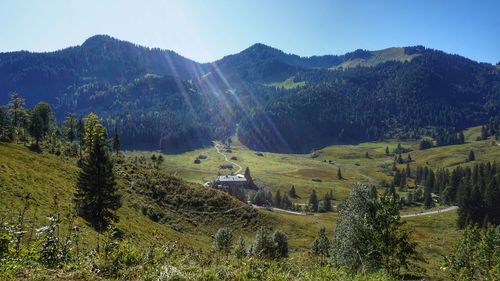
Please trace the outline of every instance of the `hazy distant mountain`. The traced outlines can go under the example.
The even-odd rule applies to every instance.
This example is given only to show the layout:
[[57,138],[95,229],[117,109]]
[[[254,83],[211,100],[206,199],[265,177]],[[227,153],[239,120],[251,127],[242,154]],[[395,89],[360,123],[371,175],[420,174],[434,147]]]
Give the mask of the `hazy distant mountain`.
[[304,151],[330,143],[377,139],[386,137],[415,138],[424,133],[433,133],[438,128],[455,131],[469,125],[483,124],[490,116],[500,115],[500,76],[498,67],[422,47],[389,48],[377,51],[358,50],[342,55],[301,57],[261,44],[256,44],[237,54],[230,55],[211,63],[199,64],[172,51],[147,48],[103,35],[97,35],[86,40],[82,45],[48,53],[13,52],[0,54],[0,105],[8,102],[10,92],[16,91],[25,97],[29,106],[43,100],[54,105],[59,121],[69,112],[77,112],[80,116],[92,111],[102,116],[108,126],[116,126],[122,131],[124,144],[131,148],[147,148],[177,151],[201,146],[233,132],[237,123],[241,124],[239,133],[243,142],[255,148],[278,151]]
[[123,41],[104,35],[96,35],[86,40],[81,46],[73,47],[50,53],[32,53],[24,51],[5,53],[0,53],[0,102],[5,103],[8,98],[8,93],[15,91],[22,93],[30,105],[42,100],[53,103],[69,86],[85,84],[89,81],[103,81],[111,83],[123,83],[150,73],[176,76],[182,79],[188,79],[203,72],[201,65],[191,60],[185,58],[172,51],[146,48]]

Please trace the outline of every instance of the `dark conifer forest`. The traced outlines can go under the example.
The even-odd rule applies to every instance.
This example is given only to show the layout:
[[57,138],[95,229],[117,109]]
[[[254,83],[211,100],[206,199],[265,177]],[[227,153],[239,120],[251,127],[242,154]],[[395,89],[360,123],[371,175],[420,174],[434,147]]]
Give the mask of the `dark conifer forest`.
[[[167,50],[151,49],[102,35],[89,38],[82,45],[48,53],[13,52],[0,54],[0,104],[8,103],[10,92],[18,92],[30,107],[43,100],[53,105],[56,117],[61,121],[69,112],[75,112],[79,118],[91,112],[97,112],[109,130],[119,129],[123,148],[146,149],[160,149],[167,152],[177,152],[205,146],[213,139],[219,139],[237,132],[243,143],[254,149],[285,152],[308,152],[312,149],[334,144],[391,138],[402,139],[417,139],[423,136],[432,136],[438,140],[436,145],[458,144],[463,141],[459,134],[463,128],[477,125],[486,125],[486,135],[498,134],[498,117],[500,110],[500,75],[497,67],[420,46],[402,48],[404,59],[397,57],[369,64],[376,52],[361,50],[339,56],[335,55],[300,57],[258,43],[237,54],[227,56],[212,63],[200,64]],[[359,60],[367,62],[367,66],[349,65]],[[287,81],[293,86],[286,86]]]

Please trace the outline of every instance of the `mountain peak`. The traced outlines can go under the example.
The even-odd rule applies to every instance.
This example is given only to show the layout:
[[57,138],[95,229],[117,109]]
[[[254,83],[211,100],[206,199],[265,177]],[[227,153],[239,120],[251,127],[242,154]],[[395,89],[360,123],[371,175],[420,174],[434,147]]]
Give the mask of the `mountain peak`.
[[118,42],[125,42],[115,38],[108,35],[95,35],[90,37],[83,42],[82,47],[94,46],[99,45],[103,45]]

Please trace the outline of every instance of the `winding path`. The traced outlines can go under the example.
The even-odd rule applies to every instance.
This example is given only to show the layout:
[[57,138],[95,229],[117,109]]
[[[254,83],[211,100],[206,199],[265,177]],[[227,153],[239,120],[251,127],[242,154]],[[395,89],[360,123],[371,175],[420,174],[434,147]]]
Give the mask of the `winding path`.
[[456,206],[452,206],[444,209],[433,211],[424,212],[420,213],[413,214],[401,215],[401,218],[408,218],[422,216],[438,214],[452,211],[458,209],[458,207]]
[[213,141],[214,145],[215,150],[216,148],[217,153],[223,156],[226,162],[228,162],[238,167],[238,170],[234,173],[237,174],[242,171],[242,167],[236,163],[229,160],[228,159],[226,155],[220,151],[219,146],[220,144],[217,142]]
[[[286,213],[296,215],[306,215],[305,213],[301,212],[287,210],[279,208],[274,207],[270,208],[274,211],[277,211]],[[252,204],[253,207],[257,209],[268,208],[264,206],[260,206],[253,204]]]

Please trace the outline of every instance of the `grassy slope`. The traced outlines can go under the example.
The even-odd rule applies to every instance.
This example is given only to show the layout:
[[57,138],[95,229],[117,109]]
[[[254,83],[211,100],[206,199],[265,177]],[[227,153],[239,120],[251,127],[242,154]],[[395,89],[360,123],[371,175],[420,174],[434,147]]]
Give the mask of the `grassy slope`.
[[284,81],[267,84],[267,86],[279,88],[281,88],[281,87],[288,90],[290,89],[294,89],[296,88],[305,86],[305,82],[304,81],[298,82],[294,82],[294,77],[290,77]]
[[350,68],[359,66],[364,67],[370,67],[384,62],[391,61],[407,62],[411,61],[415,57],[419,55],[417,54],[409,55],[405,54],[404,48],[392,47],[394,48],[389,48],[377,51],[373,51],[373,56],[367,59],[355,59],[347,61],[335,67],[336,69],[343,68]]
[[[60,208],[60,213],[64,216],[73,213],[72,196],[75,190],[78,169],[73,162],[47,153],[35,153],[21,145],[11,144],[0,144],[0,218],[11,222],[23,207],[23,198],[28,194],[32,196],[31,205],[26,216],[28,228],[33,222],[37,228],[46,222],[46,217],[53,213],[54,207],[54,199],[57,195]],[[220,224],[226,224],[238,229],[248,235],[256,229],[256,225],[245,226],[229,214],[201,214],[187,210],[179,210],[164,208],[164,210],[182,230],[177,232],[170,225],[153,222],[142,214],[140,207],[141,203],[149,203],[148,198],[133,192],[128,188],[127,182],[121,177],[118,182],[120,192],[123,197],[123,206],[117,211],[120,218],[119,227],[124,230],[130,238],[142,245],[148,245],[154,236],[161,241],[174,240],[197,247],[205,248],[209,246],[211,242],[210,234],[214,233],[218,228]],[[75,223],[81,228],[83,246],[95,246],[96,232],[83,220],[78,218]],[[193,186],[188,185],[184,187],[194,198],[198,193],[201,198],[205,196],[215,197],[211,192],[197,185]],[[249,208],[233,199],[228,197],[227,205],[236,205]],[[276,223],[271,219],[261,219],[270,224]]]
[[[272,191],[279,190],[286,192],[293,183],[296,187],[299,197],[295,202],[306,203],[311,190],[315,189],[321,197],[325,192],[333,190],[336,205],[348,194],[351,184],[357,181],[376,183],[383,179],[390,179],[386,171],[392,164],[392,156],[385,156],[386,145],[391,151],[397,146],[397,142],[377,142],[354,145],[331,146],[318,151],[319,157],[313,158],[308,155],[300,155],[265,153],[263,157],[257,155],[233,138],[232,153],[227,155],[239,157],[236,161],[244,168],[249,166],[255,179]],[[38,217],[46,216],[50,211],[50,199],[57,191],[65,208],[70,210],[70,200],[76,178],[77,170],[72,162],[47,154],[35,154],[20,145],[0,145],[0,213],[3,218],[20,208],[21,199],[28,191],[37,197]],[[155,223],[146,218],[135,208],[131,206],[139,200],[133,193],[124,192],[124,207],[120,209],[121,227],[130,232],[137,241],[149,241],[155,231],[165,239],[175,239],[191,245],[205,248],[210,245],[211,239],[208,234],[214,232],[219,225],[209,224],[212,220],[209,216],[196,219],[197,227],[186,222],[186,233],[178,232],[165,225]],[[442,260],[442,255],[446,254],[456,240],[458,233],[455,228],[456,212],[451,213],[406,219],[409,227],[416,238],[427,262],[423,266],[435,279],[444,277],[444,273],[439,270]],[[288,233],[292,256],[299,255],[309,248],[321,225],[326,226],[330,236],[337,217],[336,213],[302,216],[259,210],[261,223],[281,229]],[[422,151],[417,150],[418,145],[414,142],[402,143],[403,146],[415,149],[411,154],[415,161],[410,165],[428,165],[434,168],[452,167],[462,164],[470,150],[474,150],[478,160],[464,165],[472,165],[476,162],[500,160],[500,146],[491,146],[491,140],[484,141],[472,141],[462,145],[440,147]],[[164,169],[167,173],[174,174],[197,185],[210,180],[218,173],[229,173],[217,167],[225,160],[212,147],[175,155],[164,155],[165,159]],[[90,242],[95,234],[83,221],[78,221]],[[141,156],[151,157],[152,152],[129,152],[128,157]],[[205,154],[209,157],[197,165],[192,162],[200,154]],[[465,133],[469,141],[478,132],[476,127]],[[345,180],[337,180],[336,175],[339,166],[342,170]],[[251,231],[242,231],[248,239],[251,235]],[[321,178],[323,182],[313,182],[311,178]],[[125,189],[126,183],[120,180],[121,190]],[[419,209],[403,210],[411,214]],[[369,160],[364,156],[367,151],[370,156]],[[329,164],[327,160],[332,160],[334,164]],[[225,224],[222,219],[218,224]],[[206,224],[199,223],[205,219]]]

